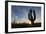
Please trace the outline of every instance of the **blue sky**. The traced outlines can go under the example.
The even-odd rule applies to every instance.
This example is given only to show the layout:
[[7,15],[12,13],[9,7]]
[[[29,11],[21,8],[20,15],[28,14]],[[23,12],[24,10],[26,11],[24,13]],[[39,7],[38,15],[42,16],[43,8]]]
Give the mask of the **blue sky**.
[[35,23],[36,22],[41,22],[41,7],[29,6],[20,6],[12,5],[11,8],[11,19],[13,23],[14,19],[15,19],[16,23],[17,21],[21,22],[22,21],[23,22],[28,20],[28,13],[30,9],[35,9],[36,17]]

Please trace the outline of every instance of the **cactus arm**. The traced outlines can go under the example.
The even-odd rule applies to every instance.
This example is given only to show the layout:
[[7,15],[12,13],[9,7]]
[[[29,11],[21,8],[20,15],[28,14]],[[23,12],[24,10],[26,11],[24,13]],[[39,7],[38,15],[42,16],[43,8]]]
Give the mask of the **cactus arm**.
[[34,21],[36,18],[36,14],[34,9],[33,11],[34,17]]
[[32,12],[30,13],[28,13],[28,18],[29,20],[33,20]]

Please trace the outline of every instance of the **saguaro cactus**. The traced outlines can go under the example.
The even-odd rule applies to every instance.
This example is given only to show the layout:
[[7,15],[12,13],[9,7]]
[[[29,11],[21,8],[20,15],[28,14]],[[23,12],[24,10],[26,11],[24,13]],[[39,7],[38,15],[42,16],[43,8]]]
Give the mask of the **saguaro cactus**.
[[28,18],[31,22],[32,26],[33,25],[36,18],[35,10],[30,9],[29,13],[28,14]]

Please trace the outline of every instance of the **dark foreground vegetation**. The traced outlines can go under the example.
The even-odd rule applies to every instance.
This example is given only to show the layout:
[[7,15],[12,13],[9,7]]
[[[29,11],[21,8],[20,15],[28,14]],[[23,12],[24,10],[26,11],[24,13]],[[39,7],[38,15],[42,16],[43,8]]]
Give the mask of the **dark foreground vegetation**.
[[12,28],[21,28],[32,27],[41,27],[41,23],[34,23],[33,25],[31,24],[26,24],[28,23],[19,24],[13,23],[11,24]]

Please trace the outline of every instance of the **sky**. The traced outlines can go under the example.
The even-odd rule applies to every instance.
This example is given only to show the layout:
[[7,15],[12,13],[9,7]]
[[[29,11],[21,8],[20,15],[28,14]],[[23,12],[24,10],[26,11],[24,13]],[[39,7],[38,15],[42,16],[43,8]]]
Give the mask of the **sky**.
[[41,22],[41,7],[37,6],[36,7],[34,6],[20,6],[12,5],[11,8],[11,21],[13,22],[15,18],[15,22],[17,23],[21,22],[20,23],[26,22],[27,24],[29,22],[28,15],[30,9],[34,9],[36,14],[36,18],[35,23],[37,22]]

